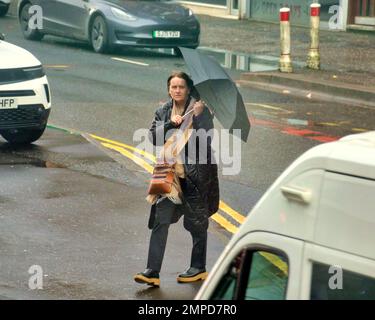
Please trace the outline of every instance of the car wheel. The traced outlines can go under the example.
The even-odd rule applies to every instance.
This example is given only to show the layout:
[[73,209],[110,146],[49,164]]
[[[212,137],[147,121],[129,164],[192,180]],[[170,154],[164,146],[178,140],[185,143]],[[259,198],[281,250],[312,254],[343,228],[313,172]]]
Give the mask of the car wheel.
[[13,131],[5,131],[1,132],[1,134],[5,140],[6,140],[11,144],[29,144],[37,140],[41,137],[44,132],[46,127],[41,128],[43,129],[20,129]]
[[24,6],[23,6],[21,10],[19,19],[22,32],[25,38],[29,40],[36,40],[38,41],[42,39],[44,35],[36,28],[30,28],[29,25],[29,21],[31,16],[29,13],[29,8],[32,6],[29,3]]
[[110,47],[108,33],[108,29],[107,24],[103,17],[99,15],[95,17],[93,22],[91,26],[90,35],[91,44],[94,51],[98,53],[102,53],[109,52],[111,48]]
[[1,8],[0,9],[0,16],[5,16],[7,14],[9,7],[9,5]]

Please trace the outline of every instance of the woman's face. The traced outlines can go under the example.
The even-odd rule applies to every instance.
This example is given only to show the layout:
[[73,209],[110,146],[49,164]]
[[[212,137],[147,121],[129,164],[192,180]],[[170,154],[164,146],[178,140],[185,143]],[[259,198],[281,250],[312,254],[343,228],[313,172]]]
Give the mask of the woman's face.
[[183,103],[187,100],[189,93],[189,89],[184,79],[176,77],[175,77],[171,79],[169,87],[169,93],[172,99],[173,99],[178,103]]

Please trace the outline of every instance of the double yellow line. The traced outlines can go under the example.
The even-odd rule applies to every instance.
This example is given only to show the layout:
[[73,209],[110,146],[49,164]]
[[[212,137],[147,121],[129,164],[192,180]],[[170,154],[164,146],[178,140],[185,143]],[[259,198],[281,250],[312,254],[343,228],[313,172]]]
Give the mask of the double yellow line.
[[[153,170],[153,164],[156,163],[156,159],[154,155],[129,145],[108,139],[91,134],[90,135],[91,137],[100,142],[103,147],[113,150],[117,152],[131,160],[138,165],[151,174]],[[221,226],[232,234],[236,233],[239,227],[244,221],[246,217],[236,211],[229,206],[221,200],[219,206],[219,211],[224,213],[232,219],[235,222],[233,223],[220,213],[218,212],[210,217]]]

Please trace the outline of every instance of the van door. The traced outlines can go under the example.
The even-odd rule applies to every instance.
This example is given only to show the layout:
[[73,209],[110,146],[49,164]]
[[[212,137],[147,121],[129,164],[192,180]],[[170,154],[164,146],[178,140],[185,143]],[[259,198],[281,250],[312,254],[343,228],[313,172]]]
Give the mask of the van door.
[[374,213],[375,203],[375,181],[366,177],[363,171],[363,177],[344,174],[340,172],[326,171],[324,175],[314,234],[313,243],[307,243],[305,247],[301,295],[305,299],[375,299],[375,258],[374,249],[375,237],[374,233],[375,223]]
[[374,213],[375,203],[375,180],[366,177],[366,172],[363,172],[363,177],[350,175],[331,171],[325,171],[322,185],[314,233],[314,243],[319,244],[325,247],[334,248],[361,256],[375,258],[375,252],[374,248],[375,238],[375,217]]
[[215,267],[195,299],[227,300],[273,300],[294,299],[298,298],[300,282],[300,273],[302,258],[303,242],[295,239],[271,233],[263,232],[251,232],[243,237],[231,248],[226,248],[220,262]]
[[374,260],[313,244],[306,244],[305,248],[303,266],[303,273],[301,287],[301,296],[303,299],[324,300],[375,300],[375,262]]

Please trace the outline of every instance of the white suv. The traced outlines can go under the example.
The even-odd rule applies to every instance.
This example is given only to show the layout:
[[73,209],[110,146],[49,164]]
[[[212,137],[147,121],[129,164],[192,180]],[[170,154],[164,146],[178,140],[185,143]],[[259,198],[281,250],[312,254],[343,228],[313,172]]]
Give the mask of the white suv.
[[51,106],[51,96],[48,81],[40,61],[34,57],[31,53],[24,49],[4,41],[0,39],[0,133],[9,143],[20,144],[27,144],[35,141],[40,138],[46,128]]
[[0,16],[5,16],[7,14],[10,4],[11,0],[0,0]]

